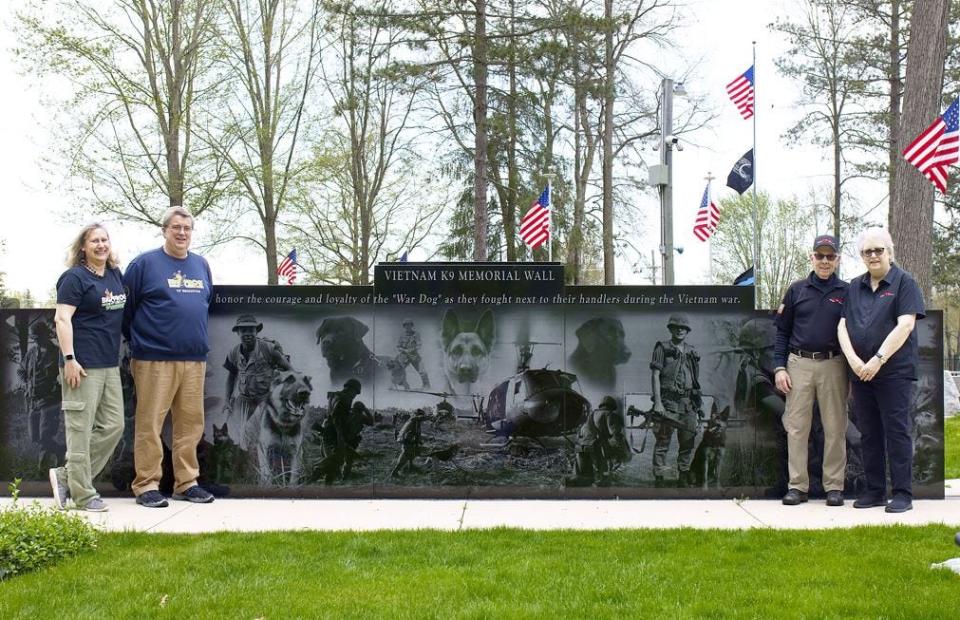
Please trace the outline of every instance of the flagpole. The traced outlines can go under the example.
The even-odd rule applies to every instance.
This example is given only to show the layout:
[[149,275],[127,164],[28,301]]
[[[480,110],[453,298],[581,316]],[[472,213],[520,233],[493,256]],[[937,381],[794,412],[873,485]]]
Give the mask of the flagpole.
[[753,113],[752,117],[753,123],[753,181],[752,185],[753,199],[753,240],[755,291],[755,305],[760,303],[759,289],[761,280],[760,271],[759,227],[758,218],[757,189],[758,178],[756,170],[758,158],[756,148],[756,130],[758,106],[757,103],[757,91],[756,41],[752,41],[753,62],[754,92]]
[[[707,240],[708,246],[708,284],[713,284],[713,259],[714,255],[713,248],[713,235],[716,232],[715,229]],[[707,204],[709,210],[709,206],[712,202],[711,182],[715,178],[709,170],[705,178],[707,182]]]
[[552,190],[552,179],[554,174],[549,167],[548,170],[544,175],[547,181],[548,211],[548,223],[547,227],[548,237],[547,241],[548,247],[548,262],[552,262],[553,225],[552,224],[554,204],[555,203]]

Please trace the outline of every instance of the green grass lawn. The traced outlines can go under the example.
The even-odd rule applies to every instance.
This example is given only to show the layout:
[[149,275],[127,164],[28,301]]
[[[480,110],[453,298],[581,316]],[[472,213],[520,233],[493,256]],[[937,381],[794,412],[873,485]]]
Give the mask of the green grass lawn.
[[954,618],[960,606],[960,577],[948,571],[930,571],[929,565],[960,554],[952,542],[953,530],[943,526],[875,527],[807,532],[763,530],[736,531],[656,530],[594,532],[495,530],[458,532],[290,533],[201,535],[105,534],[99,550],[43,571],[0,582],[0,618],[113,617],[187,618],[202,617],[248,618],[379,617],[439,618],[564,617],[592,618],[731,617]]
[[945,420],[945,477],[948,479],[955,479],[960,478],[960,416],[954,416]]

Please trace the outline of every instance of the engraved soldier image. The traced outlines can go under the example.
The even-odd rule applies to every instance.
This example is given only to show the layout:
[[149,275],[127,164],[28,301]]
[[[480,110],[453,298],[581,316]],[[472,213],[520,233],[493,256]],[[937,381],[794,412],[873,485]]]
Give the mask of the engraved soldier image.
[[401,444],[401,450],[391,474],[392,478],[400,475],[402,470],[411,471],[417,471],[414,461],[418,454],[422,441],[421,426],[427,415],[423,409],[417,409],[413,415],[405,422],[398,433],[397,442]]
[[651,362],[653,406],[654,412],[662,417],[655,429],[655,445],[653,455],[653,467],[657,486],[663,486],[665,477],[672,470],[666,463],[666,457],[675,431],[679,446],[677,461],[679,476],[678,486],[685,487],[694,483],[690,471],[699,419],[702,415],[699,376],[699,355],[695,349],[683,341],[691,330],[687,316],[680,314],[675,314],[669,317],[667,326],[671,335],[670,340],[656,342]]
[[61,413],[58,355],[59,351],[55,342],[53,328],[46,320],[38,318],[31,323],[29,329],[30,343],[21,361],[18,374],[22,383],[26,408],[29,413],[29,428],[31,439],[40,446],[39,465],[43,470],[62,465],[67,446],[58,438]]
[[[412,319],[408,318],[403,321],[403,325],[405,332],[398,338],[397,345],[398,354],[395,360],[405,375],[407,365],[412,366],[415,371],[420,375],[423,389],[430,389],[430,381],[425,369],[422,365],[422,361],[419,351],[421,344],[421,340],[419,335],[414,328],[414,323]],[[404,384],[406,384],[405,376],[404,378]]]
[[[347,455],[349,451],[355,450],[354,439],[359,446],[358,433],[352,432],[350,423],[355,398],[361,393],[362,385],[357,379],[351,378],[346,381],[341,390],[328,392],[328,412],[321,425],[320,433],[321,437],[322,458],[315,468],[315,473],[324,479],[326,484],[330,484],[338,478],[343,478],[348,460]],[[346,471],[347,475],[351,467],[347,466]],[[353,458],[348,461],[352,466]],[[361,405],[365,412],[367,407]]]
[[229,421],[235,420],[236,428],[242,428],[260,403],[264,401],[270,391],[273,375],[276,370],[291,370],[291,366],[278,343],[257,336],[264,326],[252,315],[240,315],[232,329],[240,338],[240,343],[229,352],[223,365],[228,372],[226,382],[226,394],[224,411]]
[[578,430],[575,446],[575,476],[567,481],[567,485],[588,485],[594,483],[601,485],[605,484],[609,476],[619,464],[629,461],[632,456],[625,436],[623,419],[617,412],[617,404],[612,396],[604,396],[597,409],[593,410]]

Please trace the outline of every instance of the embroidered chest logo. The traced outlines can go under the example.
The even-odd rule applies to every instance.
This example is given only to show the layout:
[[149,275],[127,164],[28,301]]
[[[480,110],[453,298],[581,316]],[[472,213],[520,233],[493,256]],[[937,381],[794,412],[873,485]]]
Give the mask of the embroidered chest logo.
[[167,279],[168,287],[177,289],[204,290],[204,281],[201,279],[194,279],[186,278],[179,269],[172,277]]
[[884,292],[879,294],[880,299],[881,298],[890,297],[894,297],[895,293],[891,291],[886,291]]
[[111,290],[106,289],[101,300],[101,305],[104,310],[111,311],[120,310],[124,308],[126,300],[126,296],[124,293],[118,294],[114,294]]
[[830,297],[829,299],[828,297],[828,301],[832,303],[841,304],[841,306],[844,302],[844,298],[842,297]]

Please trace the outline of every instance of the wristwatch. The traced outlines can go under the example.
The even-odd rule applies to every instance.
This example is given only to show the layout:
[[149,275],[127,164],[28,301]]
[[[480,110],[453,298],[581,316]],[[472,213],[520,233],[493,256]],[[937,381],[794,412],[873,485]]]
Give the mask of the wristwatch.
[[878,352],[874,355],[881,361],[881,364],[885,363],[886,359],[886,357],[882,354]]
[[64,355],[64,360],[66,361],[70,361],[75,360],[75,356],[72,354],[68,354]]

